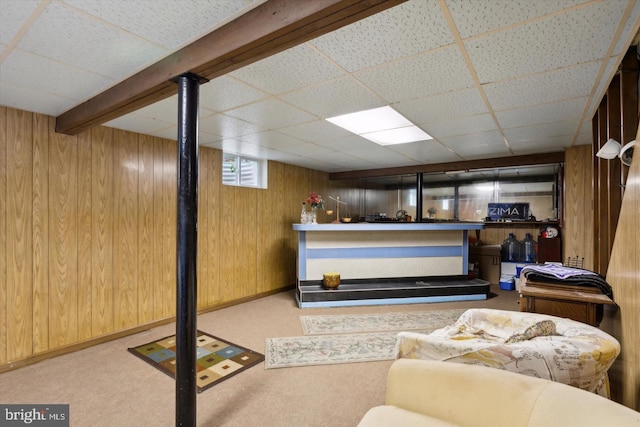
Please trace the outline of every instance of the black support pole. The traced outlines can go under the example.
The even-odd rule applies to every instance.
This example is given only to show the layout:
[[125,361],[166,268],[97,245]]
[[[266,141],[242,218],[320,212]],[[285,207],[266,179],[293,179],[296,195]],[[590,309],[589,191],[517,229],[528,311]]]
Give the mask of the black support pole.
[[422,222],[423,220],[423,173],[417,173],[416,188],[416,222]]
[[196,344],[197,322],[197,288],[196,265],[197,243],[197,192],[198,170],[198,126],[199,78],[191,73],[178,77],[179,92],[178,121],[177,220],[177,296],[176,319],[176,426],[196,427]]

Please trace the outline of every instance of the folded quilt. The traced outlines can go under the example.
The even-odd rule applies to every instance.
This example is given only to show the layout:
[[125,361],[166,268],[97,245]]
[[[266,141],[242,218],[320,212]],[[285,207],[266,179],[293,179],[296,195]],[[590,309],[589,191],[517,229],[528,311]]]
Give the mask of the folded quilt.
[[537,282],[562,284],[576,286],[584,286],[597,288],[604,294],[613,300],[613,295],[612,288],[601,275],[592,271],[577,268],[555,265],[557,264],[542,264],[540,265],[528,265],[523,268],[521,272],[529,282]]

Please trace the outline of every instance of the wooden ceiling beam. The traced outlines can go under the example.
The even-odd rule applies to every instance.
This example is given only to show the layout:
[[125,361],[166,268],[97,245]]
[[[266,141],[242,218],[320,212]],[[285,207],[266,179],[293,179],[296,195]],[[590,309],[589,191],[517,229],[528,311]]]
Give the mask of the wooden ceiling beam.
[[335,180],[356,179],[389,176],[422,173],[448,172],[452,171],[467,170],[488,169],[506,167],[538,165],[560,163],[564,163],[564,151],[540,154],[524,155],[464,161],[451,162],[434,164],[427,164],[411,166],[373,169],[331,173],[329,173],[329,180]]
[[277,53],[399,4],[407,0],[315,0],[311,1],[289,0],[268,0],[255,8],[196,41],[79,105],[56,117],[56,132],[73,135],[171,96],[177,92],[177,86],[171,81],[187,72],[195,74],[207,81]]

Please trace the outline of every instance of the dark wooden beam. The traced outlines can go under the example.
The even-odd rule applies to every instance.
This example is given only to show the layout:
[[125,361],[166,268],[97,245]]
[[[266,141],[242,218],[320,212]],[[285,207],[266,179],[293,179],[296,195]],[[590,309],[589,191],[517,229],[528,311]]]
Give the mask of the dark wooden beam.
[[410,174],[443,172],[463,170],[486,169],[491,168],[536,165],[559,163],[564,163],[564,151],[549,153],[506,157],[476,160],[421,165],[401,167],[362,170],[343,172],[338,172],[329,174],[330,180],[355,179]]
[[311,1],[289,0],[269,0],[243,15],[89,100],[56,117],[56,132],[72,135],[159,101],[177,93],[177,86],[170,81],[185,73],[191,73],[210,80],[277,53],[399,4],[407,0],[315,0]]

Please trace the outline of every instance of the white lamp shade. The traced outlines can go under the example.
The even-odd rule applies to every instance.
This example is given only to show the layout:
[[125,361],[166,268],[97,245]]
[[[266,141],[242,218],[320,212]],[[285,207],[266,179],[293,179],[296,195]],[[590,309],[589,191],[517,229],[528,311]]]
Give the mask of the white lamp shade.
[[633,147],[637,145],[637,144],[636,140],[632,140],[632,141],[624,145],[620,151],[619,156],[621,160],[622,163],[627,166],[630,166],[632,160],[634,148]]
[[613,139],[609,139],[601,148],[596,154],[597,157],[605,159],[613,159],[619,155],[621,146],[619,142]]

